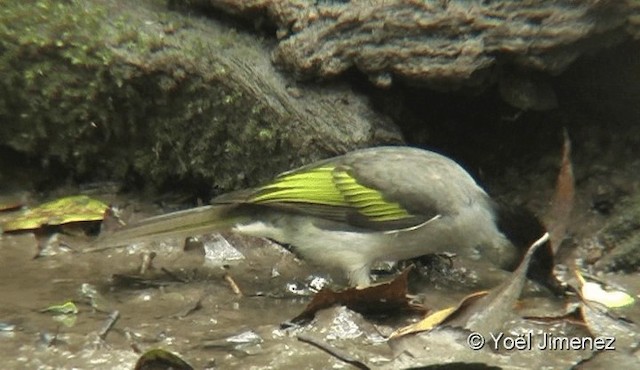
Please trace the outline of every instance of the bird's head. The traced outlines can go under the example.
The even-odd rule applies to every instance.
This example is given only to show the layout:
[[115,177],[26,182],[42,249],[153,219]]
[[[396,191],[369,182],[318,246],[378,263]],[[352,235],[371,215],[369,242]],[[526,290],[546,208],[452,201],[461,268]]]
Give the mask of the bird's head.
[[[510,270],[515,270],[521,262],[529,247],[547,231],[545,227],[539,219],[530,211],[524,207],[520,206],[512,206],[501,204],[496,205],[497,213],[497,225],[500,230],[511,242],[518,251],[518,259],[513,261],[511,266],[504,266]],[[559,282],[553,273],[554,265],[554,254],[551,244],[548,240],[545,244],[540,246],[534,254],[528,269],[527,276],[531,279],[546,287],[556,294],[561,294],[564,290]]]

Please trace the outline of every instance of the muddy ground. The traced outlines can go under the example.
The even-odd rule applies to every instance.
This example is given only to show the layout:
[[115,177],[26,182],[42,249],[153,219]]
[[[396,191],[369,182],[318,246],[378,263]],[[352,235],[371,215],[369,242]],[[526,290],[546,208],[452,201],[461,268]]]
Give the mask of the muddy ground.
[[[302,311],[313,293],[307,284],[314,279],[334,279],[334,285],[344,283],[339,277],[308,265],[283,247],[268,241],[229,234],[204,236],[190,243],[190,251],[184,251],[185,240],[166,239],[93,253],[79,253],[91,243],[92,237],[65,230],[51,238],[37,239],[33,232],[7,233],[0,237],[0,323],[0,356],[4,368],[61,369],[131,369],[142,352],[155,348],[162,348],[176,353],[196,368],[246,369],[281,368],[351,368],[344,361],[298,339],[300,335],[310,335],[333,347],[344,350],[371,367],[413,367],[412,361],[399,363],[385,339],[390,332],[422,317],[416,314],[401,313],[364,317],[343,307],[321,311],[312,322],[299,326],[286,324]],[[453,259],[453,269],[439,268],[412,280],[411,289],[419,301],[431,311],[454,305],[467,294],[494,286],[507,277],[508,273],[460,264]],[[574,212],[559,270],[575,264],[590,269],[585,257],[602,235],[603,230],[620,217],[624,209],[613,208],[606,214],[594,210],[591,190],[602,177],[579,180]],[[183,207],[175,202],[153,203],[133,195],[118,195],[101,187],[92,189],[66,188],[56,194],[88,193],[92,197],[120,207],[126,220],[130,221]],[[557,298],[539,287],[531,286],[526,290],[517,309],[519,316],[559,316],[576,297]],[[557,368],[567,368],[592,357],[591,351],[529,351],[517,362]],[[582,336],[588,335],[585,330],[563,321],[544,323],[518,319],[508,323],[506,330],[511,334],[527,332]],[[464,339],[454,340],[466,355],[449,357],[438,351],[431,353],[435,362],[468,361],[519,368],[509,362],[510,353],[503,353],[498,361],[465,348]],[[621,168],[600,170],[633,193],[621,197],[629,200],[638,188],[637,161],[630,161]],[[517,187],[507,196],[527,200],[529,204],[545,206],[544,198],[553,193],[553,183],[541,180],[532,187]],[[584,368],[638,363],[638,356],[621,348],[583,364]],[[640,286],[637,272],[599,273],[601,279],[637,296]],[[74,301],[80,312],[64,319],[42,311],[44,307]],[[4,199],[20,198],[29,205],[44,201],[35,193],[9,193]],[[632,321],[640,321],[640,309],[634,304],[617,313]],[[143,259],[152,251],[156,256],[144,273],[140,274]],[[116,310],[120,315],[110,331],[103,329]],[[0,221],[10,219],[14,212],[1,212]]]

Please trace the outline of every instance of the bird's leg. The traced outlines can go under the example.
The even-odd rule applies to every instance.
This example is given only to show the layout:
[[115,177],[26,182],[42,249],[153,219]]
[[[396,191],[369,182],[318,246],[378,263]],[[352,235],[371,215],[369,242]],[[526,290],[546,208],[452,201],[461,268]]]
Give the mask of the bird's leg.
[[370,269],[370,265],[359,265],[357,266],[353,266],[349,268],[347,273],[350,285],[358,289],[362,289],[371,286]]

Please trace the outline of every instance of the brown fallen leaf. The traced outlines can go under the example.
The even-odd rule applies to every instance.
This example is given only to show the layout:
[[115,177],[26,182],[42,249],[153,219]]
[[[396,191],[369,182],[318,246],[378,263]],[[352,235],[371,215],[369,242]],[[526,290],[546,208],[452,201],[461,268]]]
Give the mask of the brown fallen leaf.
[[466,296],[455,306],[446,308],[435,312],[429,315],[425,318],[417,323],[406,326],[395,331],[389,336],[389,339],[414,333],[431,330],[453,316],[455,313],[465,309],[478,299],[485,296],[490,292],[487,291],[479,291]]
[[564,133],[564,139],[560,171],[557,178],[555,193],[552,200],[551,206],[545,218],[547,230],[549,230],[551,245],[555,255],[566,234],[574,204],[575,192],[575,183],[571,159],[571,142],[565,128]]
[[410,334],[430,330],[438,326],[444,325],[459,328],[463,328],[489,336],[489,333],[499,331],[504,323],[508,321],[509,316],[513,315],[513,308],[522,291],[527,278],[527,271],[533,255],[537,249],[548,241],[549,236],[546,232],[543,237],[534,242],[527,252],[520,265],[505,282],[488,292],[478,292],[464,298],[457,306],[444,309],[429,316],[419,322],[400,329],[393,333],[389,339],[401,337]]
[[343,305],[354,311],[364,314],[377,314],[402,311],[426,312],[425,307],[410,303],[407,297],[408,293],[408,274],[411,269],[406,269],[392,281],[364,288],[348,288],[344,290],[336,292],[328,288],[324,288],[314,296],[303,312],[290,321],[299,325],[313,319],[317,311],[336,305]]
[[575,305],[572,309],[568,311],[561,315],[553,316],[523,316],[523,319],[535,322],[543,323],[548,324],[554,324],[564,322],[572,325],[579,326],[584,326],[586,325],[582,316],[579,305]]

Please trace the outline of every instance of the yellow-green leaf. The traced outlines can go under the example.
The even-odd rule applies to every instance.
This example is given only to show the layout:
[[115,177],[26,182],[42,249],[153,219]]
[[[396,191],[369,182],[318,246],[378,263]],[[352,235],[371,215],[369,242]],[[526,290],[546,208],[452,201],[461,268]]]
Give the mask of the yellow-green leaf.
[[635,300],[632,296],[622,290],[610,289],[605,290],[601,284],[596,282],[586,281],[586,280],[579,271],[576,271],[576,275],[581,285],[580,293],[583,299],[602,304],[608,308],[620,308],[634,304]]
[[78,313],[78,308],[73,302],[69,301],[62,304],[50,306],[40,311],[44,313],[51,313],[55,315],[74,315]]
[[444,308],[429,315],[420,321],[398,329],[389,336],[389,339],[395,338],[419,332],[429,331],[449,320],[453,315],[459,313],[463,310],[467,310],[473,303],[478,301],[481,298],[487,296],[489,292],[485,291],[478,291],[480,292],[475,292],[465,297],[455,306]]
[[66,197],[45,203],[35,208],[26,210],[16,217],[1,226],[4,231],[10,231],[36,229],[45,225],[59,225],[73,222],[90,221],[99,221],[103,219],[104,213],[109,206],[99,201],[84,195]]
[[428,331],[439,325],[458,309],[458,307],[448,307],[431,314],[418,322],[401,328],[393,332],[390,336],[390,338],[393,338],[419,332]]

